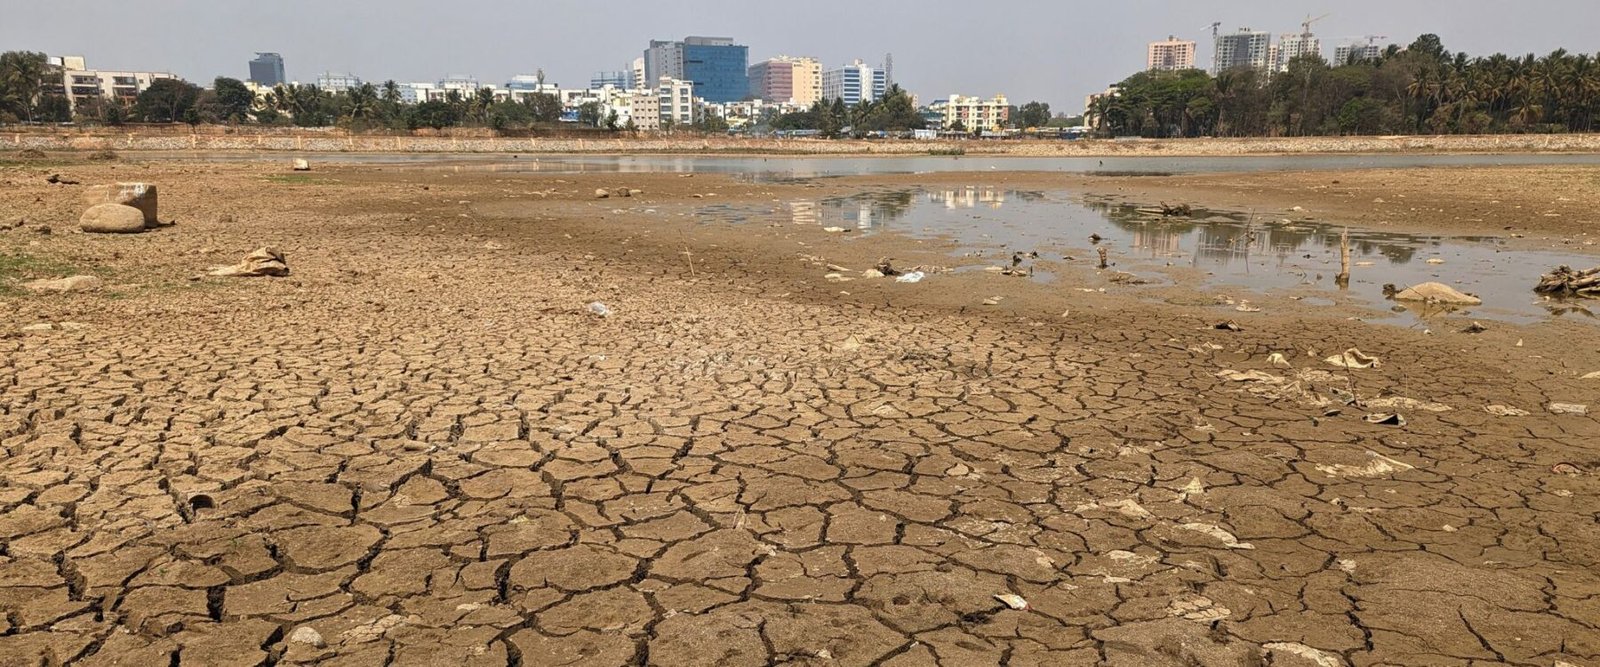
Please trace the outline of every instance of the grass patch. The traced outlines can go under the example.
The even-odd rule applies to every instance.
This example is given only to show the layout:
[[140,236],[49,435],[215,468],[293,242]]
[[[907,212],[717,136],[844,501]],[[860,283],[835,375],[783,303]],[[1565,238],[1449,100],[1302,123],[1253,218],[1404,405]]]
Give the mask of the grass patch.
[[313,176],[304,174],[276,174],[266,176],[266,180],[271,183],[289,185],[324,185],[334,183],[330,180],[317,178]]
[[964,148],[953,148],[951,149],[933,149],[928,151],[929,156],[963,156],[967,154]]
[[23,253],[0,252],[0,294],[14,294],[20,291],[20,283],[34,279],[59,277],[73,274],[75,268],[72,264],[51,258],[40,257]]

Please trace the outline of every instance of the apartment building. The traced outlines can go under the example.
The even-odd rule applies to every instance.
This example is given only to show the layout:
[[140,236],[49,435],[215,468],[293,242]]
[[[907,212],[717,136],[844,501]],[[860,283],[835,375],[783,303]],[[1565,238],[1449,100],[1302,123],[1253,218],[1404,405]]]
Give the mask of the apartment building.
[[1335,66],[1350,64],[1355,62],[1370,61],[1376,60],[1382,56],[1383,49],[1374,43],[1362,44],[1357,43],[1341,45],[1335,48],[1334,59],[1331,63]]
[[133,103],[139,94],[150,87],[154,82],[163,79],[178,79],[174,74],[161,72],[110,71],[89,69],[84,56],[63,56],[50,58],[48,62],[60,76],[60,92],[65,94],[74,111],[79,103],[91,98],[115,99],[128,104]]
[[1310,34],[1284,34],[1279,37],[1273,65],[1274,72],[1286,72],[1290,61],[1300,57],[1314,55],[1321,57],[1321,40]]
[[322,90],[336,93],[345,92],[361,86],[363,82],[360,78],[352,74],[348,73],[325,72],[318,76],[317,85]]
[[768,102],[810,106],[822,98],[822,72],[820,62],[812,58],[779,56],[752,65],[748,71],[750,97]]
[[1254,31],[1248,28],[1241,28],[1237,33],[1218,35],[1215,44],[1216,48],[1213,63],[1213,73],[1219,73],[1237,67],[1250,67],[1265,72],[1272,66],[1271,52],[1272,46],[1270,33]]
[[946,130],[959,128],[969,131],[981,130],[985,131],[1002,129],[1009,119],[1009,102],[1003,94],[989,99],[954,94],[945,99],[936,102],[930,107],[940,114],[942,120],[941,127]]
[[1147,70],[1172,71],[1191,69],[1195,68],[1196,42],[1189,40],[1179,40],[1174,36],[1169,36],[1168,40],[1149,43],[1147,51]]

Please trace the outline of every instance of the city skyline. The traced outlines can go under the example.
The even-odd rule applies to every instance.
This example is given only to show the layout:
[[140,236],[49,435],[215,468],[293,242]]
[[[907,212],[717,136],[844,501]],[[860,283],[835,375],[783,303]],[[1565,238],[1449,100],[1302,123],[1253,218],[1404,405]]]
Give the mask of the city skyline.
[[[1147,43],[1170,36],[1199,42],[1198,63],[1211,62],[1210,23],[1220,20],[1224,35],[1244,26],[1273,34],[1296,33],[1306,16],[1335,12],[1314,28],[1327,58],[1337,46],[1373,33],[1391,36],[1384,42],[1406,44],[1422,33],[1439,34],[1447,48],[1476,55],[1547,53],[1557,48],[1584,51],[1586,27],[1600,20],[1600,6],[1573,0],[1547,0],[1530,4],[1566,17],[1537,26],[1511,27],[1484,2],[1457,3],[1452,10],[1359,0],[1338,3],[1212,2],[1151,2],[1132,7],[1044,3],[949,21],[936,1],[866,4],[819,0],[811,12],[766,16],[730,0],[698,0],[672,7],[626,7],[627,22],[571,0],[552,0],[534,8],[503,2],[481,3],[489,9],[440,14],[434,6],[415,1],[322,3],[294,0],[244,5],[178,0],[156,3],[85,0],[70,7],[32,4],[11,7],[0,31],[3,48],[87,56],[91,62],[116,69],[170,72],[204,85],[217,76],[246,79],[248,62],[258,52],[283,53],[290,79],[310,83],[324,72],[348,72],[369,81],[431,81],[453,73],[468,73],[489,83],[542,69],[563,86],[584,86],[595,73],[627,67],[649,41],[680,35],[722,35],[748,46],[751,64],[781,54],[818,58],[825,70],[892,52],[897,56],[896,82],[929,100],[953,89],[982,96],[1004,93],[1016,103],[1039,99],[1064,112],[1073,112],[1084,97],[1143,68]],[[182,39],[149,39],[175,23],[188,30]],[[519,25],[513,38],[495,38],[493,31]],[[70,20],[87,12],[101,17],[92,23]],[[852,21],[837,20],[846,10]]]

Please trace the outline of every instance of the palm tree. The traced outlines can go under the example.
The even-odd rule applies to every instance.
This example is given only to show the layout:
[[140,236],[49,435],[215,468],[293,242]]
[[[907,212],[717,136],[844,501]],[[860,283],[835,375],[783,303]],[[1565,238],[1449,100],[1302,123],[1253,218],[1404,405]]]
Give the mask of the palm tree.
[[363,120],[370,118],[374,114],[378,98],[377,89],[370,83],[364,83],[359,86],[348,91],[347,95],[346,114],[348,118],[354,120],[358,119]]
[[393,79],[384,82],[382,86],[382,100],[387,103],[392,104],[398,104],[403,100],[399,86]]
[[0,95],[4,95],[4,99],[0,99],[0,108],[9,107],[18,110],[18,115],[31,122],[33,118],[33,110],[42,86],[42,81],[48,66],[48,58],[42,53],[16,51],[0,54]]

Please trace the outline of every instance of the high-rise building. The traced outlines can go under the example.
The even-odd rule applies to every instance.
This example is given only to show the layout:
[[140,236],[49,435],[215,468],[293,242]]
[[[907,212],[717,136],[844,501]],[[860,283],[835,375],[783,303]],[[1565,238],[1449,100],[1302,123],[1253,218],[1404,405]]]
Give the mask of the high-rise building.
[[645,69],[645,60],[642,56],[633,60],[631,64],[631,74],[628,89],[641,89],[647,87],[647,81]]
[[688,37],[683,41],[684,79],[691,82],[697,95],[708,102],[725,103],[743,100],[750,90],[747,77],[748,61],[748,46],[735,44],[731,38],[702,37]]
[[1248,28],[1241,28],[1237,33],[1218,35],[1216,39],[1213,66],[1213,73],[1218,73],[1238,67],[1250,67],[1266,72],[1272,64],[1268,54],[1272,45],[1270,33],[1253,31]]
[[748,70],[749,96],[769,102],[810,106],[822,98],[822,74],[820,62],[812,58],[780,56],[753,64]]
[[287,83],[283,58],[278,53],[264,52],[257,52],[257,57],[249,62],[249,81],[259,85],[269,87]]
[[661,78],[683,79],[684,75],[683,41],[674,41],[652,40],[643,55],[644,82],[639,88],[653,88]]
[[652,40],[644,55],[644,73],[646,81],[652,85],[664,78],[678,79],[692,82],[698,95],[709,102],[723,103],[742,100],[749,92],[747,73],[748,61],[748,47],[736,44],[732,38],[690,36],[681,41],[668,41]]
[[1276,56],[1273,66],[1274,71],[1281,72],[1287,71],[1289,62],[1299,57],[1314,55],[1321,57],[1321,47],[1320,40],[1307,32],[1306,34],[1284,34],[1279,37]]
[[1341,66],[1357,62],[1377,60],[1382,54],[1383,50],[1376,43],[1358,44],[1347,44],[1336,47],[1332,65]]
[[880,99],[886,95],[888,84],[887,72],[881,67],[876,68],[866,65],[860,60],[855,60],[851,64],[824,72],[822,79],[822,96],[824,100],[842,99],[847,106],[854,106],[864,101],[872,101]]
[[598,89],[610,86],[620,89],[628,89],[631,84],[631,73],[626,71],[602,71],[594,74],[590,82],[590,89]]
[[1149,43],[1147,53],[1147,70],[1171,71],[1193,69],[1195,65],[1196,43],[1191,40],[1179,40],[1172,35],[1165,41],[1153,42]]

